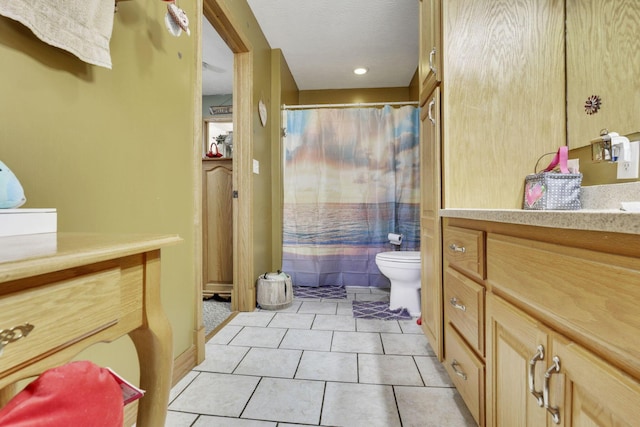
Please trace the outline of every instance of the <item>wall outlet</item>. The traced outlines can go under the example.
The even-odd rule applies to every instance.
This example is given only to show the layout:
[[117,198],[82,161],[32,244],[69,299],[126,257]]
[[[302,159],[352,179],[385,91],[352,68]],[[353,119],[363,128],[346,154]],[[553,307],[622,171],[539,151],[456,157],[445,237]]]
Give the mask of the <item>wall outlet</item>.
[[259,174],[259,161],[255,159],[253,159],[253,173],[255,174]]
[[640,148],[640,141],[634,141],[629,143],[630,151],[630,161],[619,160],[617,163],[617,179],[637,179],[639,176]]

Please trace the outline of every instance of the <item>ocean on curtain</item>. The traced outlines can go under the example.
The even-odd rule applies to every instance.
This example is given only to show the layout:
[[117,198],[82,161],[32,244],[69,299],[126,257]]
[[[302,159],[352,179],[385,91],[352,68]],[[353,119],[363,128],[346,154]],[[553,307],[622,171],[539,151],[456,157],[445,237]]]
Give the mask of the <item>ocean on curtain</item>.
[[296,286],[358,286],[389,287],[389,280],[378,271],[375,261],[376,253],[397,249],[388,242],[388,233],[400,233],[405,236],[400,250],[419,250],[419,109],[411,106],[396,108],[387,105],[382,108],[303,109],[286,111],[286,125],[284,174],[283,241],[283,270],[291,275]]

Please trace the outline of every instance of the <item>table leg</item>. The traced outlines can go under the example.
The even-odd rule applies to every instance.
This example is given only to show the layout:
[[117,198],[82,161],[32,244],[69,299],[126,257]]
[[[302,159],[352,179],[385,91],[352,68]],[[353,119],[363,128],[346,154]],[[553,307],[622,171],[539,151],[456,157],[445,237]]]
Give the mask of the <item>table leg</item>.
[[160,250],[145,253],[145,265],[143,299],[144,326],[129,333],[132,340],[137,350],[140,367],[140,386],[145,392],[145,396],[139,401],[137,423],[137,427],[160,427],[165,425],[165,421],[172,378],[173,357],[172,350],[173,345],[171,327],[161,305],[160,292]]

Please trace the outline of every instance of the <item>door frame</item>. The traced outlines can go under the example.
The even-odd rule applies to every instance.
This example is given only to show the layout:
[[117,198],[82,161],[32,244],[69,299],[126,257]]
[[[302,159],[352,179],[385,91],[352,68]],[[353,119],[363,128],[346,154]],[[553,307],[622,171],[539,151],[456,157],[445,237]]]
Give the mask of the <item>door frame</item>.
[[[252,311],[255,307],[255,294],[253,282],[253,249],[252,232],[253,228],[252,213],[252,155],[253,55],[251,46],[246,38],[239,30],[240,26],[234,20],[232,15],[226,6],[218,0],[203,0],[202,7],[204,16],[212,25],[234,54],[233,101],[234,152],[233,159],[233,189],[239,195],[233,199],[233,274],[232,311]],[[196,342],[197,363],[204,361],[205,332],[202,313],[202,288],[203,284],[202,255],[203,233],[202,220],[202,119],[198,113],[201,109],[202,101],[202,94],[195,90],[196,96],[195,105],[200,105],[194,116],[195,135],[194,148],[194,160],[196,164],[195,191],[195,223],[196,261],[196,302]],[[196,71],[198,83],[201,87],[202,71]],[[196,56],[198,62],[202,62],[200,44]],[[201,65],[197,64],[197,70],[201,70]]]

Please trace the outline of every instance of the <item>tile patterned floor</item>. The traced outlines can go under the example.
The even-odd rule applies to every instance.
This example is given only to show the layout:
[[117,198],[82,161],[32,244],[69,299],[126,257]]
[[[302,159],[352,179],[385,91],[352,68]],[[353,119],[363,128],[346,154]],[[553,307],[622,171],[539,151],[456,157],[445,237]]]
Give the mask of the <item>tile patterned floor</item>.
[[403,321],[352,318],[351,300],[388,300],[388,290],[347,287],[347,300],[327,300],[295,299],[291,307],[278,311],[259,311],[239,314],[206,344],[206,360],[192,371],[171,390],[166,427],[291,427],[300,426],[397,427],[459,427],[476,426],[472,418],[414,319]]

